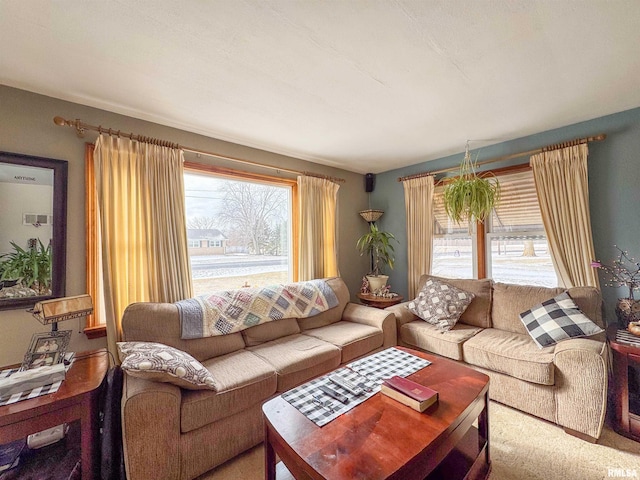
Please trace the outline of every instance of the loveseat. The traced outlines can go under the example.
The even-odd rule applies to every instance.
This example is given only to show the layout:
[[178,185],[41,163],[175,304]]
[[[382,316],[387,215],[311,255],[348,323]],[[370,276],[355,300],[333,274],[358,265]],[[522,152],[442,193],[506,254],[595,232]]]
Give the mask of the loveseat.
[[135,303],[127,308],[122,318],[123,342],[156,342],[190,354],[210,372],[215,380],[215,389],[188,390],[174,384],[135,377],[125,373],[122,400],[122,420],[124,455],[128,480],[192,479],[263,441],[264,430],[261,406],[267,400],[312,378],[332,370],[361,356],[396,345],[396,325],[393,313],[351,303],[348,288],[340,277],[325,280],[337,297],[337,306],[307,318],[286,318],[257,325],[235,333],[204,338],[182,340],[180,313],[175,303]]
[[[491,280],[446,279],[424,275],[419,280],[419,291],[430,278],[443,282],[476,295],[454,326],[446,332],[424,321],[407,308],[410,302],[405,302],[386,309],[396,315],[399,345],[430,352],[462,362],[490,376],[490,398],[564,427],[566,432],[594,442],[600,436],[605,418],[608,380],[608,354],[605,333],[579,338],[571,338],[541,349],[532,338],[518,315],[535,305],[550,299],[561,293],[565,289],[495,283]],[[578,287],[566,290],[581,311],[596,324],[603,328],[602,301],[600,291],[591,287]]]

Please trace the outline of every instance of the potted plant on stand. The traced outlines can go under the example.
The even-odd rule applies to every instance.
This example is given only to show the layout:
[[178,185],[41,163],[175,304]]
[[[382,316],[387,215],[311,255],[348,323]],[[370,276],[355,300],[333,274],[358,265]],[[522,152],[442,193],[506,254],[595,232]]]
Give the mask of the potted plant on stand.
[[369,288],[372,293],[380,292],[386,285],[388,279],[388,275],[383,274],[384,265],[388,265],[390,269],[393,269],[394,261],[394,249],[391,241],[396,240],[393,234],[389,232],[379,230],[375,222],[371,222],[370,227],[368,232],[358,239],[356,246],[362,255],[367,254],[371,257],[371,270],[370,274],[366,276],[369,283]]

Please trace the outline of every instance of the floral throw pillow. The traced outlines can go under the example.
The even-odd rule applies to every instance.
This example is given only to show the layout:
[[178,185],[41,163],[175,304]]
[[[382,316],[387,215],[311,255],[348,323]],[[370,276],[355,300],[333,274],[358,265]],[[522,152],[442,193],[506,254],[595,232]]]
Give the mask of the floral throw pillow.
[[434,279],[429,279],[418,294],[418,296],[406,306],[413,313],[427,322],[436,326],[443,331],[448,331],[454,326],[462,314],[472,301],[475,295],[441,281]]
[[215,380],[211,373],[198,361],[186,352],[177,349],[160,343],[146,342],[117,342],[122,370],[132,376],[157,381],[171,383],[183,388],[193,390],[206,389],[217,390]]

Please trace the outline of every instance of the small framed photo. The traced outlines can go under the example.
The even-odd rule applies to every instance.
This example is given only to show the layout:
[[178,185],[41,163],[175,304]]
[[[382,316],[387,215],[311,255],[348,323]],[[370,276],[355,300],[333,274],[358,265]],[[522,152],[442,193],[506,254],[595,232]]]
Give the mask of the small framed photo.
[[22,363],[21,370],[26,370],[43,366],[53,365],[62,362],[64,359],[67,347],[71,337],[71,330],[57,331],[37,333],[32,336],[31,343]]

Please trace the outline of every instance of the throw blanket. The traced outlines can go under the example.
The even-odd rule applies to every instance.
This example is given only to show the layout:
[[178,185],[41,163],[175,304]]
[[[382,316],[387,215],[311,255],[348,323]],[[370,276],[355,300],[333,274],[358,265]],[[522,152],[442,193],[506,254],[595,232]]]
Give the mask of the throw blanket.
[[214,292],[214,293],[176,302],[180,314],[182,339],[194,339],[222,335],[237,332],[253,326],[271,321],[288,318],[304,318],[316,315],[338,305],[338,298],[325,280],[312,280],[312,281],[275,285],[262,288],[251,288]]

